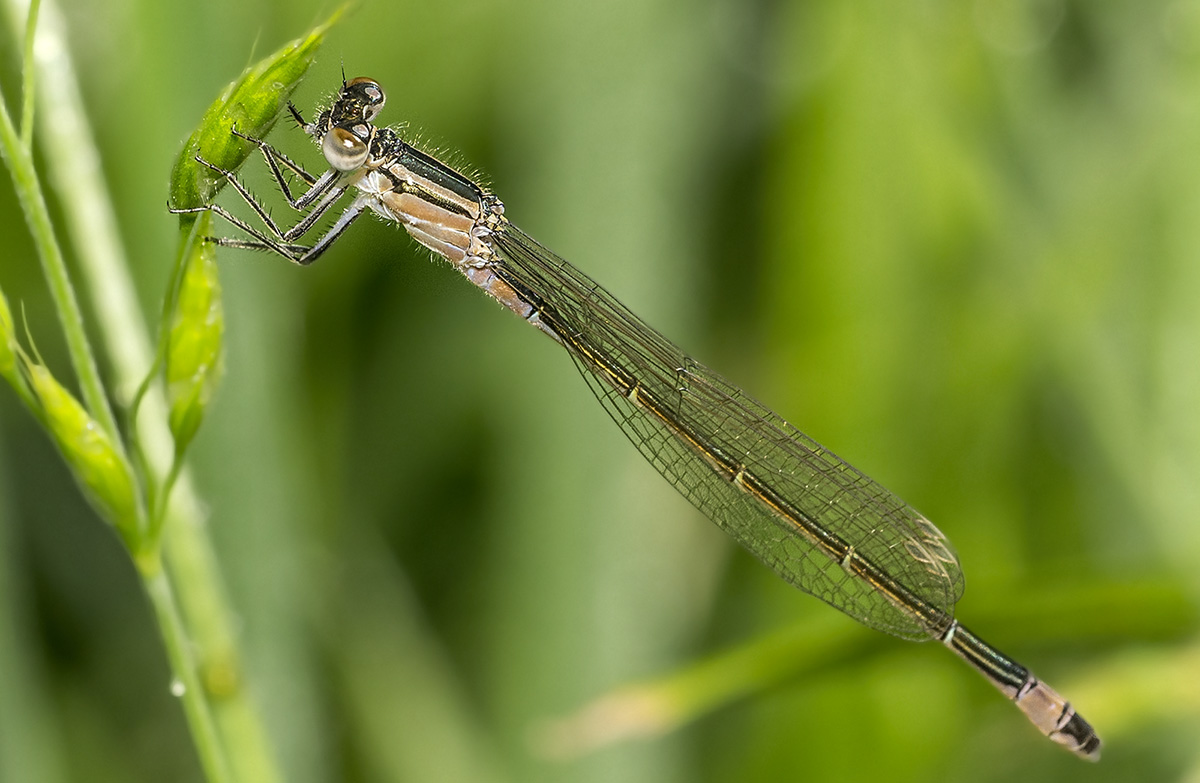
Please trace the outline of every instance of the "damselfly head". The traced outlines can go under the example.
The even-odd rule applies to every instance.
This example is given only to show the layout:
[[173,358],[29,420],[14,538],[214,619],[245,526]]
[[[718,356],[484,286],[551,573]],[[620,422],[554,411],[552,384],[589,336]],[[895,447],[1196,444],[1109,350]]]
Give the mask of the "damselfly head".
[[370,78],[360,77],[345,82],[329,110],[322,113],[308,131],[320,141],[323,153],[329,165],[340,171],[353,171],[366,164],[375,132],[372,122],[382,109],[386,101],[386,96],[378,83]]
[[385,105],[386,96],[378,82],[367,77],[358,77],[345,82],[331,110],[334,123],[339,125],[357,122],[372,122]]

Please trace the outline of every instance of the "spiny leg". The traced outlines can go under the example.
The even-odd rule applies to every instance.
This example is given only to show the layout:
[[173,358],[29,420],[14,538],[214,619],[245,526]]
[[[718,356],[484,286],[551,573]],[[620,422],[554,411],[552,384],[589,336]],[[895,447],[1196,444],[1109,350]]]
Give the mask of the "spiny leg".
[[307,133],[309,130],[309,126],[302,116],[300,112],[290,100],[287,105],[287,107],[289,112],[299,128]]
[[[368,201],[361,197],[355,200],[326,232],[311,246],[291,243],[306,232],[332,207],[348,188],[344,185],[335,187],[341,173],[332,168],[318,178],[265,142],[232,129],[233,134],[258,146],[281,190],[292,207],[301,211],[320,198],[308,214],[287,230],[281,230],[262,203],[238,179],[232,171],[228,171],[197,156],[197,162],[222,176],[254,211],[274,237],[255,228],[220,205],[212,204],[203,207],[168,210],[177,214],[212,211],[254,238],[250,240],[220,237],[204,238],[221,246],[273,252],[297,264],[306,265],[316,260],[365,210]],[[298,200],[293,198],[280,166],[280,162],[311,186]],[[289,105],[296,121],[304,128],[303,119],[295,109]]]
[[[317,182],[319,186],[324,179],[328,181],[321,187],[325,197],[306,215],[294,225],[285,230],[279,228],[261,203],[238,179],[232,172],[223,169],[197,156],[196,161],[213,171],[222,175],[234,189],[255,212],[275,237],[285,243],[290,242],[307,232],[333,205],[347,191],[345,186],[330,188],[330,184],[335,180],[338,173],[332,169]],[[226,216],[223,209],[219,214]]]
[[[249,240],[242,240],[226,237],[206,237],[202,238],[219,246],[239,249],[268,251],[278,254],[276,248],[262,242]],[[291,244],[279,245],[289,252],[288,259],[292,260],[302,256],[310,250],[312,246]]]
[[[317,190],[318,177],[311,174],[301,166],[263,140],[242,133],[234,127],[232,134],[256,145],[262,153],[273,176],[288,202],[294,209],[301,210],[305,208],[321,194],[322,190]],[[298,198],[294,198],[279,163],[304,180],[309,187],[307,191]]]
[[340,215],[335,223],[302,255],[291,260],[300,265],[307,265],[313,262],[328,249],[355,220],[363,214],[368,205],[367,197],[363,196],[354,200],[348,208]]
[[366,198],[360,197],[350,204],[334,224],[311,246],[298,245],[274,239],[254,228],[216,203],[201,207],[169,210],[175,214],[184,214],[210,211],[220,216],[252,237],[253,240],[217,237],[204,237],[208,240],[222,246],[244,249],[271,251],[299,265],[309,265],[326,251],[341,234],[363,213],[367,206]]
[[209,241],[221,246],[249,249],[269,250],[294,262],[308,252],[311,248],[307,246],[289,244],[268,236],[250,225],[218,204],[210,204],[206,206],[168,210],[173,214],[194,214],[204,212],[211,212],[221,217],[237,228],[254,237],[256,241],[251,241],[232,238],[206,236],[204,241]]

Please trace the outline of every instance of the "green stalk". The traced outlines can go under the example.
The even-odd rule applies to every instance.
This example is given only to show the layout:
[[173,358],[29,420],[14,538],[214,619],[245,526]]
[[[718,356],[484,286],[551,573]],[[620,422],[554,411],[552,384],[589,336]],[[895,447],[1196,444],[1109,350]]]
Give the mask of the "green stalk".
[[170,665],[177,679],[172,685],[172,692],[181,698],[191,735],[209,783],[219,783],[238,779],[231,776],[229,759],[226,752],[226,741],[218,731],[199,674],[199,667],[192,651],[191,637],[174,595],[170,581],[162,569],[150,570],[144,561],[140,570],[146,590],[155,613]]
[[[27,151],[31,151],[35,100],[34,96],[35,68],[25,67],[23,75],[22,112],[20,129],[21,133],[22,144]],[[33,62],[33,48],[38,14],[40,6],[40,0],[31,0],[25,27],[25,34],[23,63],[28,64]]]
[[15,189],[30,229],[64,335],[73,366],[89,411],[119,447],[119,434],[83,324],[83,318],[58,245],[31,154],[23,144],[5,105],[0,100],[0,154],[11,171]]

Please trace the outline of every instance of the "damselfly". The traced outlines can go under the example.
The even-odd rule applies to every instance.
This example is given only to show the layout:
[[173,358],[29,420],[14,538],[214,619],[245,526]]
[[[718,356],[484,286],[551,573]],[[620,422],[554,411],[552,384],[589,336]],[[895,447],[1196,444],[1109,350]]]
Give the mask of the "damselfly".
[[[989,679],[1047,736],[1083,757],[1098,760],[1101,742],[1091,727],[1064,699],[1019,664],[966,629],[953,617],[964,583],[958,560],[943,534],[919,512],[682,351],[586,276],[511,223],[499,198],[458,171],[404,141],[397,131],[373,124],[385,102],[384,90],[371,78],[346,80],[329,108],[309,123],[291,106],[293,117],[321,148],[329,169],[316,177],[262,140],[241,136],[257,146],[290,205],[304,215],[295,225],[282,229],[234,174],[197,159],[224,177],[266,225],[261,231],[216,203],[179,212],[213,211],[250,237],[213,239],[222,246],[272,251],[302,266],[313,262],[366,210],[403,225],[411,236],[508,308],[566,349],[599,401],[647,460],[690,501],[784,579],[870,627],[910,640],[938,639]],[[355,195],[331,227],[310,246],[297,242],[349,191]],[[285,169],[305,181],[307,191],[294,198],[286,181]]]

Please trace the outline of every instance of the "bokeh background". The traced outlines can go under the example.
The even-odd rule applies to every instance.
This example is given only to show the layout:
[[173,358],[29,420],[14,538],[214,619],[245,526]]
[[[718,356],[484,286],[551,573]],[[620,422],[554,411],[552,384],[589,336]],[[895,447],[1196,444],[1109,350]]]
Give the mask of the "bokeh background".
[[[492,303],[393,227],[367,219],[310,270],[238,251],[220,254],[227,309],[227,377],[190,458],[238,619],[253,692],[288,781],[1200,781],[1200,1],[1043,0],[614,0],[610,3],[366,0],[331,33],[296,102],[309,111],[347,74],[375,76],[390,92],[385,116],[485,174],[518,224],[601,282],[663,332],[925,512],[955,541],[969,584],[958,616],[1067,694],[1106,739],[1104,762],[1094,768],[1050,745],[984,681],[935,644],[913,645],[870,631],[780,582],[677,496],[622,438],[556,346]],[[0,391],[0,774],[7,781],[199,781],[201,776],[148,606],[124,550],[83,501],[47,439],[7,388]],[[148,322],[157,316],[174,252],[175,220],[165,212],[167,176],[177,151],[215,95],[248,64],[324,19],[331,2],[61,0],[93,128]],[[61,377],[70,369],[8,177],[0,186],[0,285]],[[676,684],[683,725],[657,735],[605,742],[631,715],[578,711],[619,686],[664,678]],[[19,93],[19,57],[8,29],[0,47],[0,84],[11,108]],[[281,122],[272,140],[316,167],[317,151]],[[269,190],[261,165],[249,164],[246,178]]]

